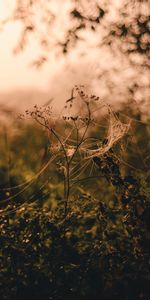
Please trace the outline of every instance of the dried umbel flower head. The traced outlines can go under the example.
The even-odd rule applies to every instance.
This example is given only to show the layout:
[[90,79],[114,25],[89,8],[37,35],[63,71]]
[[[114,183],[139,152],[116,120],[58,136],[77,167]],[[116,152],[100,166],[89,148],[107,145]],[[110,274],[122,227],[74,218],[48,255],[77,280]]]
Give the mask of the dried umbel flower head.
[[42,106],[34,105],[33,109],[31,110],[26,110],[25,113],[20,115],[19,118],[22,119],[26,118],[34,120],[40,125],[44,127],[44,128],[49,130],[54,127],[54,126],[56,119],[54,116],[52,109],[53,108],[48,105],[46,106]]

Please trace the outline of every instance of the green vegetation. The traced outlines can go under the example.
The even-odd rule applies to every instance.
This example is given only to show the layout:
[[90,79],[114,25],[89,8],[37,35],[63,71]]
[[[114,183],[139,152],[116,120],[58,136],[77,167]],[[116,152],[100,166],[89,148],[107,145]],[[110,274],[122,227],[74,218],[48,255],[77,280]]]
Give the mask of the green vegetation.
[[[27,111],[26,115],[32,121],[20,120],[16,126],[1,130],[0,165],[0,287],[2,300],[24,300],[28,299],[39,300],[81,300],[111,300],[115,299],[128,300],[149,299],[150,291],[150,240],[149,159],[150,143],[149,120],[143,117],[133,106],[129,107],[124,106],[115,112],[107,105],[103,103],[94,95],[87,96],[81,88],[74,88],[72,98],[67,100],[63,116],[56,120],[49,107],[43,108],[34,107],[33,111]],[[77,100],[80,102],[80,115],[75,109]]]

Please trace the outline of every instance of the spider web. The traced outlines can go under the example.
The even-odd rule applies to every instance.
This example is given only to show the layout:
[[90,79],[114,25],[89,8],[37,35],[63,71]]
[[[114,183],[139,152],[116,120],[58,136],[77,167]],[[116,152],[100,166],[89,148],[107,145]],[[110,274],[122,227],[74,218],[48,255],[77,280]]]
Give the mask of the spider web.
[[118,141],[126,135],[129,130],[130,126],[130,121],[126,124],[120,121],[118,117],[114,114],[110,108],[109,111],[109,122],[108,133],[105,140],[105,143],[96,149],[87,151],[87,158],[91,158],[95,156],[99,156],[103,155],[109,151]]
[[[122,122],[115,112],[111,108],[110,106],[105,103],[101,102],[100,106],[92,111],[92,113],[105,107],[107,111],[105,117],[108,121],[106,125],[101,124],[101,119],[100,115],[97,122],[93,119],[93,124],[100,128],[105,126],[107,129],[107,133],[105,137],[105,142],[102,142],[100,139],[88,136],[81,144],[79,151],[79,159],[75,160],[72,166],[70,174],[70,180],[73,185],[85,178],[81,178],[81,175],[89,174],[89,176],[86,176],[86,180],[92,178],[94,165],[92,158],[96,156],[102,156],[108,152],[113,146],[127,134],[131,126],[131,122],[142,122],[126,116],[126,123]],[[47,169],[51,162],[52,162],[62,154],[60,145],[54,144],[51,148],[52,152],[52,156],[48,162],[40,169],[38,173],[33,176],[30,180],[13,187],[11,187],[0,189],[4,191],[14,190],[18,188],[23,188],[14,195],[0,202],[1,203],[8,203],[25,192],[40,176]],[[60,136],[66,151],[68,157],[73,155],[76,149],[76,140],[73,135],[74,128],[73,125],[68,133],[68,130],[65,136],[65,132],[60,133]],[[36,199],[34,192],[28,199],[28,200],[18,204],[14,209],[4,209],[0,211],[0,215],[7,215],[16,211],[23,208],[30,200],[34,199],[33,203],[40,199]],[[90,101],[87,95],[86,96],[86,101]],[[82,130],[83,124],[81,123],[80,129]],[[45,185],[47,180],[45,182],[40,189]],[[92,168],[90,166],[92,161]],[[50,194],[50,190],[49,192],[46,194]]]

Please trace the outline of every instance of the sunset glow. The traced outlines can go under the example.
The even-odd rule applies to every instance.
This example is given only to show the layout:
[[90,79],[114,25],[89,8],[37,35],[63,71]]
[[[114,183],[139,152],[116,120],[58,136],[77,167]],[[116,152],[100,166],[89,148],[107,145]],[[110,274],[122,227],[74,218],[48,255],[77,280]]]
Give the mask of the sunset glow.
[[150,108],[149,40],[150,27],[149,16],[149,4],[147,0],[19,0],[0,0],[0,300],[141,300],[150,299],[150,125]]

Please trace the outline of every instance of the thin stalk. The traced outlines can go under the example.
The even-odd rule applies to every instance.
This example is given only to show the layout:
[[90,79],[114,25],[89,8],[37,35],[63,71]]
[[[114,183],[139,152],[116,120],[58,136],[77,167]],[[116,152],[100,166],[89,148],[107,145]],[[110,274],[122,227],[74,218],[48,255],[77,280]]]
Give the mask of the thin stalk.
[[34,119],[39,123],[39,124],[43,126],[51,132],[55,137],[58,141],[61,146],[64,153],[66,165],[66,172],[64,174],[64,194],[65,198],[64,209],[64,215],[65,219],[67,215],[68,204],[70,192],[70,164],[68,159],[66,150],[64,145],[59,136],[55,131],[54,129],[49,127],[47,124],[45,119],[43,118],[44,123],[43,123],[37,118]]
[[89,103],[87,101],[86,103],[88,111],[88,120],[85,130],[79,143],[78,143],[76,148],[74,152],[69,161],[69,165],[71,163],[75,155],[79,149],[84,140],[86,134],[90,124],[91,118],[91,112],[89,107]]

